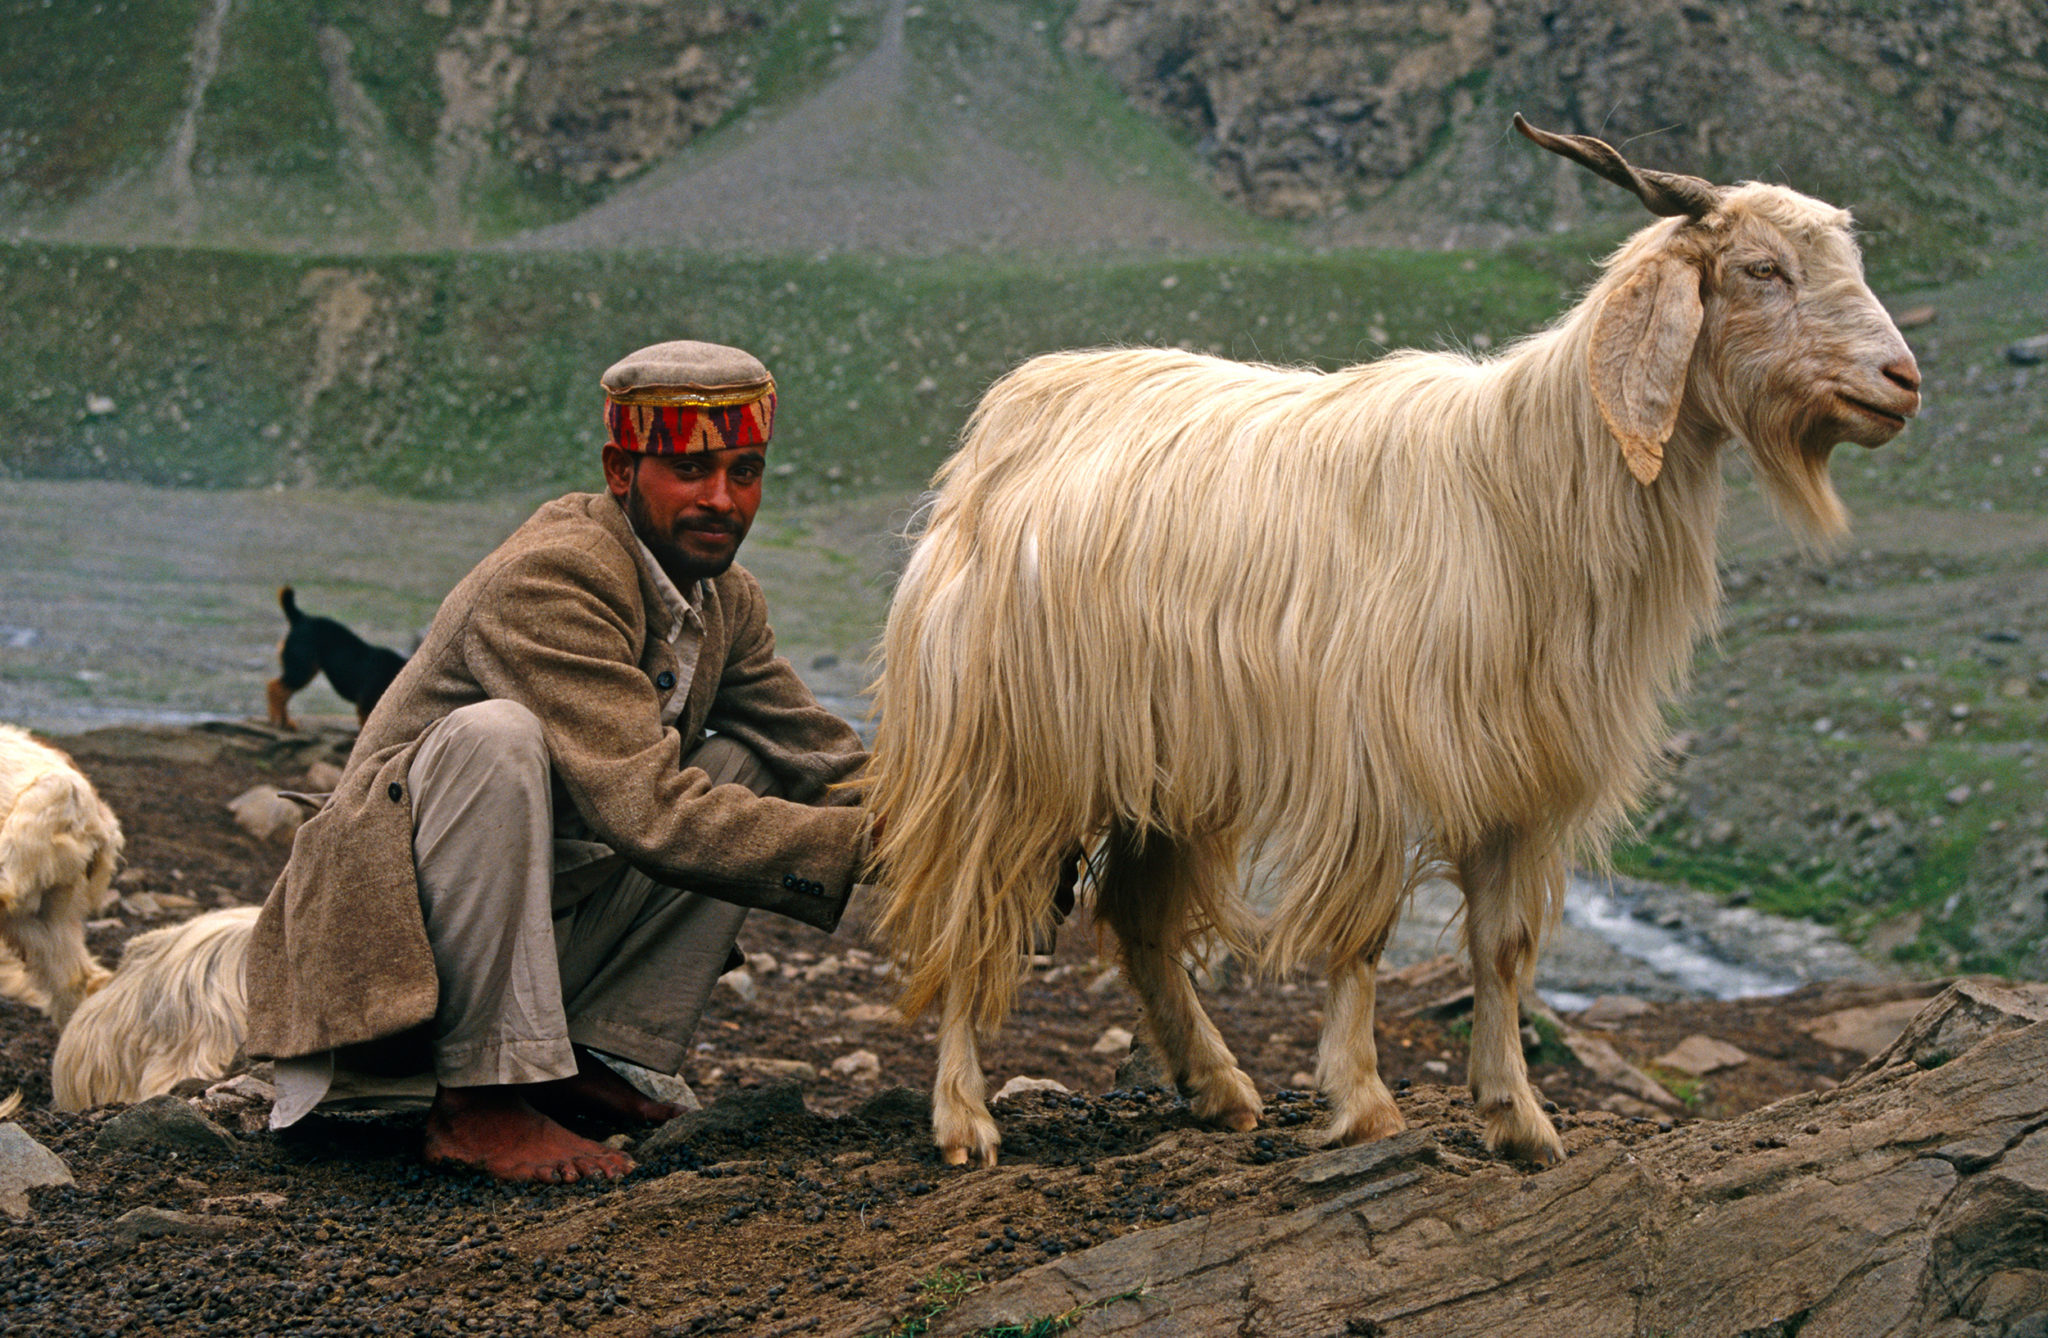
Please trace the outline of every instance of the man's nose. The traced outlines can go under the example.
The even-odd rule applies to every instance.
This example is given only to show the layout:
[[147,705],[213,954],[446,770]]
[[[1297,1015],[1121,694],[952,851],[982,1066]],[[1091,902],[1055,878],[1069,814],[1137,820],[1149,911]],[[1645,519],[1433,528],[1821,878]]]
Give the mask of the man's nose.
[[735,508],[726,473],[720,469],[707,476],[705,489],[700,495],[701,504],[707,509],[724,512],[729,512]]

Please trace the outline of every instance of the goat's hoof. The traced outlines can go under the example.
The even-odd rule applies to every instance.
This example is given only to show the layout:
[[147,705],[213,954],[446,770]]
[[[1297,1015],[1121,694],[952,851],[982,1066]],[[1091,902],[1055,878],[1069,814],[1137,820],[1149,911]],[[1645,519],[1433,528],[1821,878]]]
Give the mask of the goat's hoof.
[[1340,1113],[1332,1118],[1328,1126],[1312,1136],[1312,1142],[1329,1147],[1346,1147],[1390,1137],[1407,1129],[1405,1120],[1389,1099],[1384,1108],[1370,1107],[1352,1114]]
[[995,1144],[971,1150],[964,1146],[941,1147],[942,1163],[951,1166],[967,1166],[971,1158],[974,1165],[981,1168],[993,1168],[997,1163],[997,1149]]
[[1527,1110],[1514,1106],[1486,1112],[1484,1141],[1489,1150],[1501,1156],[1540,1167],[1553,1166],[1564,1159],[1564,1151],[1561,1141],[1550,1121],[1531,1105]]
[[1247,1132],[1257,1127],[1264,1109],[1252,1080],[1240,1069],[1232,1068],[1221,1075],[1197,1094],[1190,1107],[1198,1120],[1237,1132]]
[[974,1165],[986,1168],[995,1166],[1001,1137],[995,1122],[984,1110],[977,1112],[972,1109],[948,1109],[942,1102],[934,1117],[934,1140],[940,1151],[942,1163],[952,1166]]

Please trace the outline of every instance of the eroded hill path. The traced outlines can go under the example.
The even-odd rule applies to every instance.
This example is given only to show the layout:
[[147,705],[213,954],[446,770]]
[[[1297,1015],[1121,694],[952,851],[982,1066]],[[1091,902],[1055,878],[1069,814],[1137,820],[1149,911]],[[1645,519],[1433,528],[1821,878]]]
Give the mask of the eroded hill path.
[[[1144,163],[1114,161],[1088,148],[1116,99],[1088,73],[1066,68],[1043,31],[1002,10],[962,16],[889,0],[875,49],[837,79],[785,111],[751,114],[684,153],[676,162],[569,221],[523,234],[513,247],[571,250],[654,246],[762,254],[834,252],[925,254],[958,250],[1017,251],[1205,250],[1245,243],[1251,226],[1201,187]],[[977,43],[999,47],[1002,59],[969,50]]]

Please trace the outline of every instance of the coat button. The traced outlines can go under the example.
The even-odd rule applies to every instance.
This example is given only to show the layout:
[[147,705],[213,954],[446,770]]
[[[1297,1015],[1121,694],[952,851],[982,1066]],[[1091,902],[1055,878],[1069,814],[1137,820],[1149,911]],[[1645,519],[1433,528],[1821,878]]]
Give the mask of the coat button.
[[782,880],[784,888],[794,889],[798,885],[794,875],[786,873]]
[[655,683],[658,689],[666,691],[674,687],[675,683],[675,675],[668,671],[664,671],[655,678]]
[[403,797],[403,788],[400,783],[394,781],[388,786],[387,793],[393,803],[401,802]]

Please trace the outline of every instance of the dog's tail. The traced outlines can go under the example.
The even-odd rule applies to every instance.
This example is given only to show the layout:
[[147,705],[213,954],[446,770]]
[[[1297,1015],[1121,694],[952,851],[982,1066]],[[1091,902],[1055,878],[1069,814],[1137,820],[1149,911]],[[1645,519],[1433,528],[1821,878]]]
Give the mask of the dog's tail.
[[141,935],[130,941],[111,981],[79,1007],[62,1031],[52,1062],[53,1107],[66,1112],[112,1103],[133,1103],[168,1092],[186,1078],[214,1079],[229,1075],[245,1038],[247,1010],[242,971],[260,907],[234,907]]
[[281,586],[278,592],[279,603],[290,625],[296,625],[304,616],[296,605],[294,588],[289,585]]

